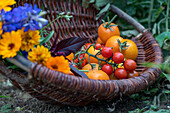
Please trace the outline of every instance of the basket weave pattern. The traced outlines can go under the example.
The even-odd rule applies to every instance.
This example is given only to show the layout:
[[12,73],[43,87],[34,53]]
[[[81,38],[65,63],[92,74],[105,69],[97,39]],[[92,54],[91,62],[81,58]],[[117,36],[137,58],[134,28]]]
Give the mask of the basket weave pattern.
[[[134,25],[134,27],[141,33],[132,39],[136,44],[138,48],[139,52],[138,56],[136,60],[138,66],[136,70],[141,74],[137,77],[128,79],[118,80],[110,80],[106,81],[98,80],[93,80],[67,75],[60,72],[54,71],[40,65],[36,63],[32,64],[30,68],[29,75],[7,69],[3,62],[0,60],[0,73],[8,77],[12,82],[16,86],[21,89],[26,91],[33,96],[41,100],[54,104],[79,105],[85,105],[91,102],[103,100],[108,100],[112,99],[117,96],[126,95],[141,91],[153,83],[159,76],[162,70],[154,68],[146,68],[140,64],[146,61],[158,63],[158,64],[162,63],[162,53],[160,48],[156,41],[150,32],[139,27]],[[17,4],[15,7],[22,5],[26,2],[28,3],[37,4],[39,8],[44,8],[47,12],[46,18],[51,22],[56,18],[59,13],[64,12],[70,12],[73,17],[69,22],[63,18],[57,20],[51,24],[49,28],[46,29],[50,31],[53,30],[55,31],[53,38],[50,39],[51,47],[52,45],[59,29],[59,41],[63,39],[75,36],[89,38],[89,42],[94,42],[98,37],[97,33],[97,29],[100,24],[100,20],[98,21],[95,20],[95,16],[97,12],[92,6],[86,9],[81,6],[81,0],[76,0],[76,3],[71,0],[71,4],[69,4],[68,0],[32,0],[16,0]],[[114,6],[112,6],[112,11],[117,13],[116,9],[113,10]],[[122,16],[120,12],[118,16]],[[130,21],[128,22],[133,25]]]

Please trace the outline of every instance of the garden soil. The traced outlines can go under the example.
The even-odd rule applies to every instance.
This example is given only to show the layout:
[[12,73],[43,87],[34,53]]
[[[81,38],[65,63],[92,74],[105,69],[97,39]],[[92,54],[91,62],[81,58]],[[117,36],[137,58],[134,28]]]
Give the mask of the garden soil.
[[[9,110],[8,113],[108,113],[112,112],[117,113],[128,113],[128,111],[130,111],[134,110],[138,108],[141,109],[145,107],[146,105],[147,104],[142,101],[133,99],[128,96],[126,97],[121,98],[117,98],[113,100],[109,100],[109,102],[104,101],[100,102],[98,102],[81,107],[65,106],[61,106],[48,104],[38,100],[32,97],[27,93],[18,89],[10,83],[8,79],[0,74],[0,96],[7,96],[12,98],[10,98],[0,97],[0,107],[1,111],[3,106],[4,109],[4,106],[8,106],[7,109]],[[24,108],[21,110],[19,110],[19,108]]]

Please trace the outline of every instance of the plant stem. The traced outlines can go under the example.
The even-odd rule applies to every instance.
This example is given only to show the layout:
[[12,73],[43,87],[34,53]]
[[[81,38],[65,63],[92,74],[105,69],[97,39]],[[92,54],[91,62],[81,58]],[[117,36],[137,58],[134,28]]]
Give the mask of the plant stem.
[[105,28],[108,28],[110,24],[114,21],[117,16],[116,14],[106,25]]
[[148,28],[151,28],[151,20],[153,7],[154,0],[151,0],[150,5],[149,13],[148,20]]
[[168,0],[166,13],[166,32],[169,32],[168,26],[168,22],[169,10],[170,0]]

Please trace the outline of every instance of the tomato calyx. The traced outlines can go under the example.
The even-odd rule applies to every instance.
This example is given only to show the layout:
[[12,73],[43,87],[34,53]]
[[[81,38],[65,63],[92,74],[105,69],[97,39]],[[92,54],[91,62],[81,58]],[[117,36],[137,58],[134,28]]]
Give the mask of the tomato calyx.
[[120,53],[122,49],[123,50],[124,50],[128,49],[129,45],[127,45],[127,41],[124,41],[122,44],[119,39],[117,41],[119,45]]
[[114,26],[118,26],[115,24],[116,25],[111,25],[111,24],[115,19],[117,16],[116,14],[107,24],[104,20],[101,21],[105,24],[103,26],[104,28],[108,28],[112,31],[114,30],[110,27]]

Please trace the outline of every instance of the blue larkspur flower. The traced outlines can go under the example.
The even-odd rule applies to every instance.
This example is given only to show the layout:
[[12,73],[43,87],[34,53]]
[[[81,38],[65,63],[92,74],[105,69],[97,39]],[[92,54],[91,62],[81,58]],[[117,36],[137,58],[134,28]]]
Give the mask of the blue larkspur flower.
[[[26,59],[28,59],[27,56],[28,56],[28,52],[24,51],[21,51],[23,55]],[[31,51],[31,50],[30,49],[30,51]]]
[[47,25],[48,22],[49,21],[41,17],[43,12],[41,12],[41,9],[37,8],[37,5],[32,6],[31,4],[27,4],[27,2],[24,6],[20,6],[16,8],[15,8],[11,11],[5,12],[2,8],[0,15],[0,21],[4,22],[3,23],[3,24],[2,28],[4,32],[10,32],[14,30],[15,31],[19,30],[17,29],[22,29],[22,27],[25,27],[25,32],[29,30],[29,29],[34,30],[38,30],[42,28],[43,28],[44,25]]

